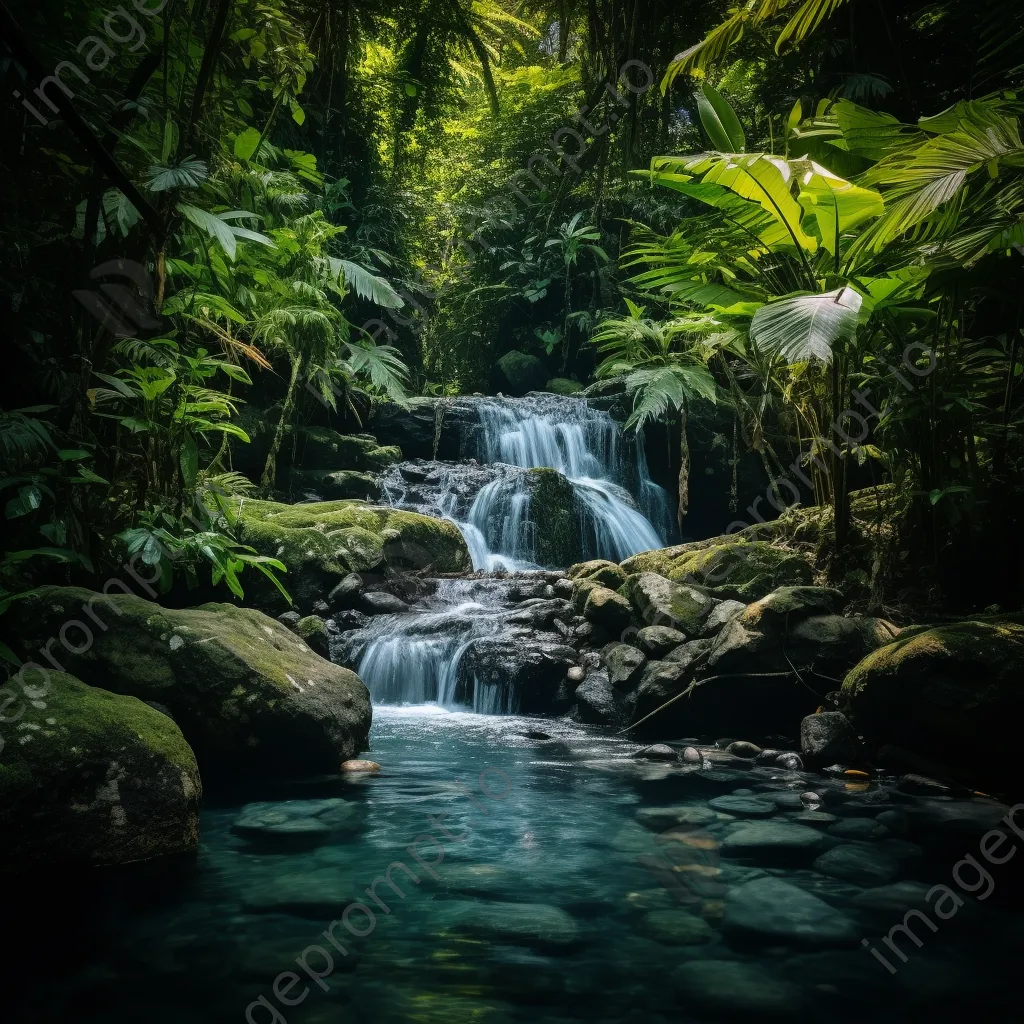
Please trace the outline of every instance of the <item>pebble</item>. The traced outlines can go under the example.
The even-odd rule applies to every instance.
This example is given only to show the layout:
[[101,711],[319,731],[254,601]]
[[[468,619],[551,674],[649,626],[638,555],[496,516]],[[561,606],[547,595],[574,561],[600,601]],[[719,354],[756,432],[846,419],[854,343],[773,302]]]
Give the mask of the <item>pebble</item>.
[[776,804],[751,796],[738,795],[734,794],[712,798],[707,804],[712,809],[736,816],[755,818],[764,818],[771,817],[776,811]]
[[722,850],[725,855],[745,858],[788,859],[812,853],[824,843],[824,837],[820,832],[805,825],[776,821],[751,821],[732,826],[722,843]]
[[379,772],[381,769],[381,765],[374,761],[362,759],[351,759],[341,763],[341,772],[356,773]]
[[821,899],[785,881],[770,876],[748,882],[730,891],[724,919],[725,932],[767,943],[798,943],[812,945],[853,945],[860,939],[859,929],[853,920]]

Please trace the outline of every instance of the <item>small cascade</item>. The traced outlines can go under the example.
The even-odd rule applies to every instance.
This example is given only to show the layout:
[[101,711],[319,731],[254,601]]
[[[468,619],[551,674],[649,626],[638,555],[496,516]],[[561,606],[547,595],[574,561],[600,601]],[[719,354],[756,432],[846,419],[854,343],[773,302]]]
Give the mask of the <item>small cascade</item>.
[[485,579],[440,579],[434,594],[406,614],[376,616],[367,627],[337,636],[331,655],[334,661],[352,665],[368,688],[374,704],[421,704],[430,702],[451,708],[469,708],[480,714],[509,714],[517,712],[517,696],[507,681],[495,682],[478,678],[478,674],[464,664],[465,655],[482,639],[497,636],[503,629],[508,612],[508,596],[511,580]]
[[672,528],[669,495],[650,478],[641,437],[626,440],[618,423],[606,412],[591,408],[583,398],[542,395],[519,399],[496,398],[458,399],[475,418],[478,429],[469,431],[462,447],[477,457],[459,463],[411,462],[393,468],[382,478],[383,497],[394,505],[449,519],[460,526],[478,571],[518,571],[540,567],[539,542],[546,523],[545,510],[535,506],[538,481],[529,471],[552,468],[563,476],[572,490],[566,501],[578,521],[576,550],[569,552],[563,564],[589,558],[621,559],[665,544]]

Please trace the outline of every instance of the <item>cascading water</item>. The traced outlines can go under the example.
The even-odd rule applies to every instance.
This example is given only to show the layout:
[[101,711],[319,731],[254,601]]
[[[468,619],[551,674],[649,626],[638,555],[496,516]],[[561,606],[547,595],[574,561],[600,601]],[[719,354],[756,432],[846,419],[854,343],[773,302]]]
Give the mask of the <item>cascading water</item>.
[[[650,479],[641,438],[628,441],[613,418],[579,398],[542,395],[519,399],[495,398],[457,399],[464,411],[461,450],[469,457],[460,462],[411,462],[395,466],[381,477],[382,497],[392,505],[451,520],[461,528],[477,571],[523,573],[591,558],[621,559],[665,544],[671,526],[668,494]],[[504,640],[514,645],[532,643],[519,626],[509,626],[509,580],[440,580],[431,598],[404,614],[376,616],[366,627],[345,633],[335,645],[335,658],[355,667],[377,703],[436,703],[488,713],[510,713],[516,709],[519,696],[507,678],[482,678],[471,669],[481,645]],[[555,557],[550,538],[544,535],[556,518],[572,542]],[[557,648],[560,637],[547,632],[545,644]],[[552,510],[553,493],[567,508]]]

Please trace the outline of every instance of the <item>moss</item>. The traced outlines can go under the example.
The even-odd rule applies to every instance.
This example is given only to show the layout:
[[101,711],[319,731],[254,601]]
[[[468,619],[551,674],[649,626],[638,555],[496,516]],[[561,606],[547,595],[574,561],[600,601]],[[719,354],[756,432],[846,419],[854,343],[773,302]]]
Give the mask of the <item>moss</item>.
[[331,471],[342,470],[369,471],[380,471],[401,460],[402,454],[397,446],[380,446],[371,435],[344,435],[328,428],[312,427],[300,427],[298,431],[298,469]]
[[[262,554],[281,559],[289,570],[284,581],[298,607],[308,610],[348,572],[366,572],[385,566],[406,569],[429,569],[440,574],[471,571],[472,562],[462,534],[453,523],[415,513],[349,500],[286,505],[273,502],[244,499],[237,504],[241,539]],[[273,597],[264,584],[256,593],[265,601]]]
[[582,545],[579,516],[576,509],[575,492],[570,482],[559,472],[551,468],[537,468],[526,471],[531,498],[527,517],[533,525],[534,541],[534,558],[541,565],[549,567],[562,567],[568,565],[579,555]]
[[326,624],[324,620],[318,616],[314,615],[302,617],[296,625],[294,630],[297,636],[308,642],[312,639],[321,637],[326,638],[328,634]]
[[627,573],[654,572],[674,581],[691,580],[717,596],[746,601],[757,600],[783,585],[809,585],[813,578],[813,569],[807,556],[761,541],[749,541],[740,539],[713,543],[686,544],[639,554],[621,563]]
[[29,593],[9,610],[26,655],[45,645],[70,620],[90,621],[83,609],[90,606],[103,625],[91,627],[92,642],[78,654],[68,653],[58,644],[55,650],[62,663],[87,683],[167,706],[203,765],[233,770],[242,764],[268,769],[331,770],[341,755],[350,757],[364,747],[371,714],[366,689],[354,674],[319,657],[284,626],[254,610],[225,604],[209,604],[193,609],[171,610],[133,595],[115,593],[106,598],[80,588],[43,587]]
[[566,396],[575,395],[581,392],[582,388],[581,384],[574,380],[563,378],[552,378],[544,385],[544,390],[550,393]]
[[314,491],[323,496],[325,500],[377,500],[380,496],[380,486],[375,476],[369,473],[352,470],[293,470],[290,477],[292,492],[299,492],[306,490]]
[[202,790],[195,756],[174,721],[136,698],[88,686],[71,675],[52,671],[44,683],[33,680],[33,688],[42,692],[38,700],[23,701],[17,722],[8,725],[3,761],[0,765],[0,821],[6,838],[0,860],[84,861],[91,863],[123,863],[193,848],[198,841],[198,806]]
[[567,572],[570,579],[592,579],[613,590],[618,590],[626,581],[627,575],[616,563],[600,559],[596,559],[571,566]]

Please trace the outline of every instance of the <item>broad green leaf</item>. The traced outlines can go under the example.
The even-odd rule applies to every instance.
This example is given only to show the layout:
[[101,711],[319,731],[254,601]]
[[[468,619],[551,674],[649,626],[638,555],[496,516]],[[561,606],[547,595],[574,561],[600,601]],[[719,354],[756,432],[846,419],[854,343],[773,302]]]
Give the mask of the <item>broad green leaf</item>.
[[234,140],[233,149],[234,155],[241,160],[248,160],[252,158],[260,141],[261,134],[256,128],[250,127],[238,135]]
[[198,474],[198,465],[199,461],[198,450],[195,440],[187,434],[183,441],[180,451],[180,462],[183,480],[187,488],[193,488]]
[[799,199],[802,206],[815,220],[822,247],[834,256],[839,252],[841,235],[884,213],[883,197],[876,191],[858,186],[838,176],[811,160],[791,161],[794,172],[798,177],[800,190]]
[[708,84],[704,84],[696,95],[699,115],[706,131],[713,144],[719,151],[727,153],[739,153],[745,150],[745,136],[741,125],[733,109],[720,93]]
[[831,360],[835,343],[854,337],[863,300],[857,291],[847,286],[821,295],[797,295],[763,305],[755,314],[750,325],[750,339],[764,354],[781,357],[789,364],[805,362],[815,358],[827,363]]

